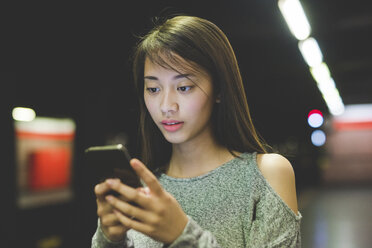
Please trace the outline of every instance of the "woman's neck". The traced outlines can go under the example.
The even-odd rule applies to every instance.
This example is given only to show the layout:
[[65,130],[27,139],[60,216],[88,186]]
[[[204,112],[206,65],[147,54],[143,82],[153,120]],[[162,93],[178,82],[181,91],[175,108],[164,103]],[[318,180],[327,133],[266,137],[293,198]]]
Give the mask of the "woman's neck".
[[196,142],[191,142],[187,144],[177,145],[173,145],[172,153],[170,161],[167,169],[166,174],[173,177],[183,178],[187,178],[199,176],[204,174],[220,166],[235,157],[228,151],[228,149],[219,145],[212,139],[200,139]]

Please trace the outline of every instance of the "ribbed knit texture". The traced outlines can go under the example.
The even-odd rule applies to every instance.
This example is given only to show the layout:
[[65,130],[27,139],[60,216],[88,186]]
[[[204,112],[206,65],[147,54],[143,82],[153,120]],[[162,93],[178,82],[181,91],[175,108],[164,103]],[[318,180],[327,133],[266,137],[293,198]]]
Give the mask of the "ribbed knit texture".
[[[244,153],[210,172],[204,175],[192,178],[173,178],[164,174],[160,175],[159,180],[165,189],[175,197],[189,217],[189,221],[182,235],[168,247],[174,248],[186,247],[301,247],[300,226],[301,214],[295,215],[293,212],[272,188],[263,176],[257,166],[256,159],[256,153]],[[107,242],[99,228],[92,240],[92,247],[134,247],[139,248],[152,247],[164,247],[161,243],[133,230],[128,231],[126,241],[114,244]]]

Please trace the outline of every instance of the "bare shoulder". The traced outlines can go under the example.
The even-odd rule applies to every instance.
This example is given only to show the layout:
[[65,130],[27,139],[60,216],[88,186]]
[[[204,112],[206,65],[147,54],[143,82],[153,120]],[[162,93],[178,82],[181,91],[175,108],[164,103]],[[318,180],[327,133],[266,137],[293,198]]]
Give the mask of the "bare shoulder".
[[298,210],[295,183],[295,176],[293,168],[291,164],[284,156],[277,154],[271,153],[273,154],[257,154],[257,163],[258,167],[263,175],[270,185],[275,191],[282,199],[292,210],[296,215]]

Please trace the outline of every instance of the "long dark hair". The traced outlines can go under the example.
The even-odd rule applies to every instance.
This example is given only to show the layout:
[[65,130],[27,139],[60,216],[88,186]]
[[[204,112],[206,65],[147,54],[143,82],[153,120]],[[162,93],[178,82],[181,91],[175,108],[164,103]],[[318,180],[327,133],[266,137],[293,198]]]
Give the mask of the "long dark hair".
[[214,137],[219,144],[225,147],[235,156],[234,151],[241,152],[250,152],[267,153],[266,146],[255,130],[250,114],[239,68],[234,52],[226,36],[216,25],[209,21],[198,17],[188,16],[176,16],[157,25],[146,35],[140,39],[134,51],[133,62],[133,75],[140,102],[140,114],[139,131],[141,141],[142,161],[153,170],[163,168],[169,161],[172,150],[171,144],[167,142],[147,111],[144,101],[144,65],[146,57],[153,62],[168,68],[185,68],[175,54],[187,61],[192,68],[196,70],[200,68],[210,74],[214,89],[221,102],[214,105],[212,116],[212,125]]

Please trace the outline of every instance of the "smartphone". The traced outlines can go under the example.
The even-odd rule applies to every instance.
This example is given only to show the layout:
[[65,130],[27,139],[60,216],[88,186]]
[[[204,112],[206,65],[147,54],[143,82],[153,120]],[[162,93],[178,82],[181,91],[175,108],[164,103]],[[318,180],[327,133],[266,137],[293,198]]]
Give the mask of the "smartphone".
[[[98,146],[90,147],[85,150],[86,165],[85,169],[86,173],[89,173],[89,179],[90,183],[93,187],[97,184],[102,182],[109,178],[119,178],[121,182],[131,187],[136,188],[143,186],[140,179],[135,172],[131,166],[129,162],[131,158],[127,148],[121,144],[116,145]],[[114,192],[108,192],[111,194],[118,195]]]

